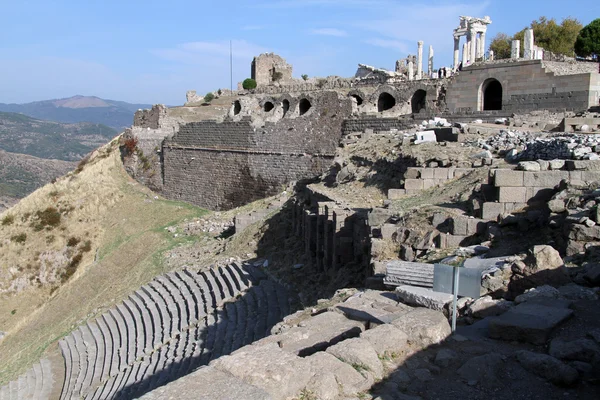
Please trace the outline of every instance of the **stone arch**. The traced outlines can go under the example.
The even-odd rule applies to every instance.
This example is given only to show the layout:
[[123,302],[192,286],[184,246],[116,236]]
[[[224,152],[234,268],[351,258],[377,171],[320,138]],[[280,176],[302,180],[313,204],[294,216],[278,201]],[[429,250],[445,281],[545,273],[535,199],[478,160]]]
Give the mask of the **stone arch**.
[[283,113],[284,117],[286,115],[290,108],[290,101],[287,99],[283,99],[281,105],[282,105]]
[[269,101],[265,101],[267,102],[264,102],[263,107],[264,112],[268,112],[272,111],[275,107],[273,103],[274,102]]
[[359,106],[363,104],[363,97],[362,97],[358,94],[349,94],[349,97],[354,98],[356,101],[357,106]]
[[311,101],[306,98],[302,98],[299,102],[299,115],[303,115],[307,113],[311,108],[312,106]]
[[483,82],[480,88],[479,97],[480,111],[497,110],[502,110],[503,88],[501,84],[497,79],[493,78],[489,78]]
[[426,109],[426,99],[427,93],[426,91],[422,89],[417,89],[419,90],[416,90],[411,99],[411,109],[413,114],[418,114],[421,110]]
[[242,107],[240,101],[238,100],[236,100],[233,105],[233,115],[238,115],[241,111]]
[[377,105],[378,112],[381,112],[392,109],[396,104],[396,100],[394,96],[387,92],[382,92],[379,96],[378,98]]

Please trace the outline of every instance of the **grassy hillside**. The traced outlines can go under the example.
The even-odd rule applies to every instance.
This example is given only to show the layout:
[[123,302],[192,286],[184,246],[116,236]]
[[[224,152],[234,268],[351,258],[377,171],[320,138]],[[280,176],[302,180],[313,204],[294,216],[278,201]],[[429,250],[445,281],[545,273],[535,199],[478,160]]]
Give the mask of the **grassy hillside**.
[[0,330],[8,334],[0,343],[0,385],[15,377],[47,352],[53,353],[57,351],[56,341],[83,321],[101,312],[166,269],[162,254],[175,246],[192,240],[190,236],[174,235],[164,228],[204,214],[204,210],[185,204],[159,199],[146,188],[131,180],[124,170],[120,160],[117,139],[97,150],[79,173],[73,172],[36,191],[12,208],[0,214]]
[[41,101],[23,104],[10,104],[0,103],[0,111],[7,112],[21,113],[35,118],[66,123],[72,123],[87,122],[97,124],[102,124],[120,130],[131,125],[135,111],[141,108],[150,108],[151,104],[133,104],[120,101],[107,100],[92,96],[74,96],[70,98]]
[[117,131],[105,125],[89,123],[66,124],[36,119],[21,114],[0,112],[0,148],[9,152],[26,154],[41,158],[71,161],[77,161],[94,149],[102,145],[112,138],[117,135]]
[[58,160],[51,160],[43,159],[27,155],[11,153],[0,150],[0,212],[4,210],[5,206],[15,204],[19,199],[24,197],[52,180],[65,174],[76,167],[76,163]]

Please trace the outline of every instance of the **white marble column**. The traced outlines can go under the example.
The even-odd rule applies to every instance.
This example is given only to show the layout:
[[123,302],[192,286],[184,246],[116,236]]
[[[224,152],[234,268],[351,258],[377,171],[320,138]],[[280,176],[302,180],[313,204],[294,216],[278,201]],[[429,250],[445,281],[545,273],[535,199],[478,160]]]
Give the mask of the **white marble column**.
[[532,60],[534,56],[533,52],[534,48],[534,40],[533,29],[528,29],[525,31],[524,44],[524,58],[528,60]]
[[454,49],[453,68],[456,70],[458,66],[459,62],[460,50],[460,37],[454,37]]
[[481,46],[481,42],[480,38],[476,32],[476,36],[475,45],[476,45],[475,60],[480,58],[481,56],[481,50],[480,52]]
[[485,57],[485,50],[486,46],[485,43],[486,33],[487,32],[484,31],[480,32],[480,50],[479,48],[480,56],[481,58]]
[[513,40],[511,44],[511,59],[516,59],[520,58],[520,40]]
[[417,58],[417,68],[416,79],[421,79],[422,77],[423,57],[423,41],[418,41]]
[[469,61],[470,63],[474,63],[476,59],[477,48],[476,47],[477,43],[476,42],[476,33],[474,30],[470,30],[471,42],[471,46],[469,50]]
[[408,64],[408,80],[410,81],[414,80],[414,65],[413,61],[409,61]]
[[462,66],[465,67],[467,66],[468,58],[468,43],[464,43],[463,45],[462,54]]
[[488,60],[490,61],[494,61],[494,51],[492,50],[489,51],[489,56]]
[[431,77],[433,72],[433,67],[434,51],[432,46],[430,44],[429,48],[428,59],[428,77]]

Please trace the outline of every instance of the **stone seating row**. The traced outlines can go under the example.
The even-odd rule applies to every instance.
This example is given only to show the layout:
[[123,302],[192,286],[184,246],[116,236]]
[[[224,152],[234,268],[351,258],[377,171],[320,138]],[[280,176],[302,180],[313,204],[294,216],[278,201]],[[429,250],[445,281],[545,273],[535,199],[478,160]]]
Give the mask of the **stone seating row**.
[[34,364],[32,368],[22,375],[16,380],[0,388],[0,400],[42,399],[49,398],[55,381],[50,360],[46,359],[42,359]]
[[[83,398],[130,398],[130,394],[158,386],[183,375],[204,364],[268,334],[273,326],[289,313],[288,295],[284,288],[268,280],[260,270],[251,266],[235,264],[199,271],[187,269],[159,276],[93,321],[79,327],[58,343],[65,362],[65,378],[60,399]],[[231,301],[240,296],[241,301]]]

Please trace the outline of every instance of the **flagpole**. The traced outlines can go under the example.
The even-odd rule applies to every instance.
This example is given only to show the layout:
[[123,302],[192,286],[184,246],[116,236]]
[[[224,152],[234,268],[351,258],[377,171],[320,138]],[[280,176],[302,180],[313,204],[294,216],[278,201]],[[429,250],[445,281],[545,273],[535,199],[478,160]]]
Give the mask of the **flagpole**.
[[230,89],[232,93],[233,91],[233,81],[232,62],[232,40],[230,40]]

